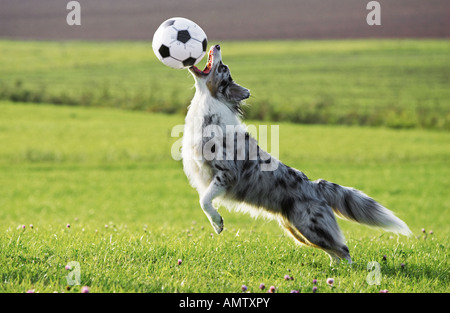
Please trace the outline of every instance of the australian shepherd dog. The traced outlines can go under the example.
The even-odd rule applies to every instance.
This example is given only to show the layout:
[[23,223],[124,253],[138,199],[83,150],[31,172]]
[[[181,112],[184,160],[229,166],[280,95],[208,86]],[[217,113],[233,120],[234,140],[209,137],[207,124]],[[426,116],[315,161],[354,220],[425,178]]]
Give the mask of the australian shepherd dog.
[[218,235],[223,230],[224,224],[214,199],[228,208],[276,219],[279,223],[298,243],[322,249],[329,254],[331,261],[345,259],[352,262],[348,247],[336,221],[335,215],[345,219],[406,235],[411,234],[408,226],[390,211],[374,200],[358,190],[319,179],[311,182],[303,172],[286,165],[259,147],[256,141],[248,132],[245,125],[241,122],[243,101],[250,96],[249,90],[239,85],[232,79],[229,67],[222,62],[220,45],[214,45],[210,50],[206,67],[202,70],[194,66],[189,69],[195,80],[196,91],[187,113],[181,152],[184,170],[192,186],[197,189],[200,199],[200,205]]

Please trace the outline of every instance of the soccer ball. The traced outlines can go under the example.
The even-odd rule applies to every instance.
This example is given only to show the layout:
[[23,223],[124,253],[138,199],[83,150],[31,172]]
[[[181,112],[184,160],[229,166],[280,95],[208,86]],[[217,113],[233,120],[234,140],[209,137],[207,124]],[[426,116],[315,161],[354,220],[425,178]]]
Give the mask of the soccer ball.
[[181,69],[190,67],[196,64],[202,59],[206,52],[207,46],[207,37],[204,31],[194,22],[185,18],[178,17],[174,17],[163,22],[156,31],[153,37],[152,47],[155,54],[161,62],[170,67],[177,69]]

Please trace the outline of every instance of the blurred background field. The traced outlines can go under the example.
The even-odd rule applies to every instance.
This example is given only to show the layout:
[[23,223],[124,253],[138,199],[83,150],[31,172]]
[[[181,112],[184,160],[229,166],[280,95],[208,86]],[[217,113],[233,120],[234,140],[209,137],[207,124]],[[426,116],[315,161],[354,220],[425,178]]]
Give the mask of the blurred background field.
[[[450,42],[445,40],[333,40],[329,41],[287,41],[221,42],[225,62],[229,65],[237,82],[250,89],[253,96],[247,101],[250,105],[246,110],[246,117],[252,119],[312,124],[331,124],[381,126],[400,128],[420,128],[450,130],[450,91],[448,87],[450,79]],[[0,99],[24,102],[110,107],[155,112],[184,114],[192,96],[193,80],[187,71],[169,70],[153,56],[150,43],[142,42],[32,42],[0,41]]]

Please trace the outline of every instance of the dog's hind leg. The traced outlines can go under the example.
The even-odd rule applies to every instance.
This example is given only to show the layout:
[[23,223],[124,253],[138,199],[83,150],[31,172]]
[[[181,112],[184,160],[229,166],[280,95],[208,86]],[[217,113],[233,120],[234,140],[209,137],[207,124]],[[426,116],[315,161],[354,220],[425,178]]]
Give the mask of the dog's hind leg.
[[289,220],[288,220],[284,218],[280,218],[279,221],[280,225],[283,226],[287,233],[293,237],[296,241],[297,243],[308,246],[312,246],[310,242],[302,235],[298,229],[292,226]]
[[301,243],[321,249],[328,253],[332,262],[339,261],[340,258],[346,258],[350,264],[352,263],[348,248],[344,242],[345,240],[339,228],[331,208],[326,203],[318,201],[308,201],[306,202],[297,202],[291,210],[284,210],[287,214],[282,218],[284,219],[283,226]]
[[203,193],[200,198],[200,203],[201,207],[205,213],[217,234],[220,234],[223,229],[223,219],[216,209],[212,204],[213,199],[225,193],[226,189],[220,182],[220,178],[216,175],[208,187]]
[[331,260],[331,263],[339,263],[340,261],[339,257],[331,251],[327,250],[310,242],[299,230],[299,229],[291,225],[291,223],[289,220],[282,218],[280,222],[280,223],[285,229],[296,241],[298,243],[303,245],[321,249],[325,251],[329,256]]

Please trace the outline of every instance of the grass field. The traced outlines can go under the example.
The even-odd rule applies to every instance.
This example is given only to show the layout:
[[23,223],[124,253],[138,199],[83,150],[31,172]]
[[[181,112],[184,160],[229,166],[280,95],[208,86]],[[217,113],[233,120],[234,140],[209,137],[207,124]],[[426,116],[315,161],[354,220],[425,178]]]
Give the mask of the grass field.
[[[221,209],[226,229],[216,236],[199,206],[197,193],[189,186],[180,162],[171,158],[171,146],[178,138],[169,137],[172,127],[183,122],[183,116],[87,107],[35,105],[2,101],[0,109],[0,292],[80,292],[82,286],[89,286],[92,292],[241,292],[241,285],[247,285],[250,292],[262,292],[258,285],[275,286],[278,294],[292,291],[312,292],[314,278],[320,293],[356,292],[371,293],[386,289],[390,292],[449,292],[448,246],[449,242],[450,132],[432,130],[375,128],[351,126],[311,126],[280,123],[280,160],[305,172],[310,179],[322,178],[361,189],[392,210],[409,225],[414,234],[412,238],[405,238],[339,220],[355,263],[330,266],[328,255],[316,249],[299,247],[273,221],[255,220],[248,216]],[[63,92],[66,83],[81,89],[89,85],[89,81],[78,82],[79,75],[88,68],[88,60],[80,57],[78,61],[87,64],[67,64],[62,56],[60,60],[41,61],[28,71],[19,64],[9,66],[1,73],[24,81],[25,86],[53,86],[52,92]],[[68,288],[66,265],[73,260],[80,264],[81,285]],[[369,285],[367,265],[371,260],[380,263],[381,285]],[[106,56],[103,64],[93,71],[107,77],[109,65],[117,63]],[[146,77],[146,69],[135,63],[136,76]],[[112,70],[111,86],[118,84],[120,75]],[[132,75],[129,58],[122,75]],[[40,54],[24,51],[24,56],[34,59]],[[328,277],[335,278],[334,288],[325,284]],[[245,58],[234,55],[229,58],[238,64]],[[249,85],[252,89],[251,76],[240,72]],[[21,43],[13,43],[11,49],[20,50]],[[55,54],[61,53],[62,46],[55,45]],[[436,90],[442,99],[448,91]],[[124,88],[128,88],[129,80],[123,78]],[[295,280],[284,280],[285,275],[293,276]],[[68,44],[66,53],[74,55]],[[80,44],[87,50],[92,44]],[[122,43],[123,50],[131,44]]]
[[[450,40],[326,40],[318,41],[221,42],[224,62],[229,65],[236,81],[252,91],[251,108],[246,115],[252,119],[271,121],[285,121],[297,123],[384,126],[395,128],[421,128],[450,130],[450,76]],[[192,93],[193,80],[187,72],[168,69],[157,60],[152,51],[150,42],[27,42],[0,40],[0,99],[14,101],[110,107],[157,112],[184,114]]]

